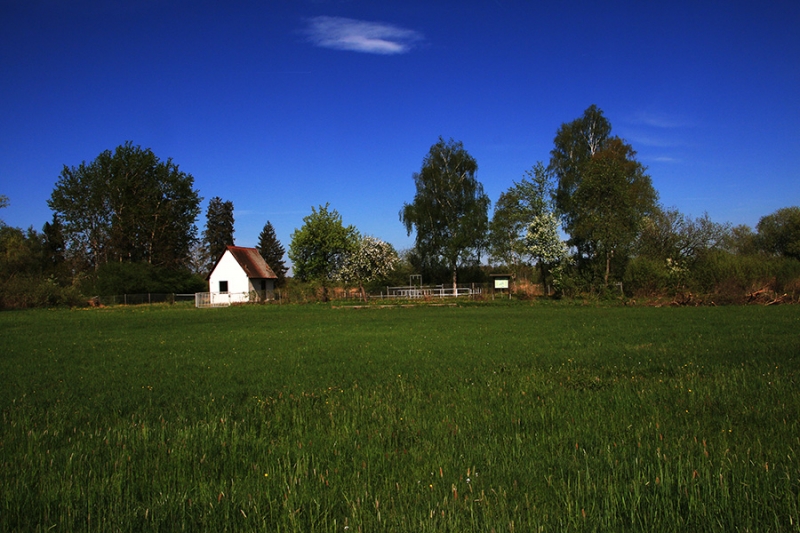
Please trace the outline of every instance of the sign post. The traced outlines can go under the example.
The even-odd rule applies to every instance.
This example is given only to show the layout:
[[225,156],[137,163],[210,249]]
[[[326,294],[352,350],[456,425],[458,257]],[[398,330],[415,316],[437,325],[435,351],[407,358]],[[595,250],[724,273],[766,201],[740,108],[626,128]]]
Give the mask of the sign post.
[[509,298],[511,298],[510,283],[512,276],[511,274],[491,274],[490,276],[493,281],[493,292],[507,293]]

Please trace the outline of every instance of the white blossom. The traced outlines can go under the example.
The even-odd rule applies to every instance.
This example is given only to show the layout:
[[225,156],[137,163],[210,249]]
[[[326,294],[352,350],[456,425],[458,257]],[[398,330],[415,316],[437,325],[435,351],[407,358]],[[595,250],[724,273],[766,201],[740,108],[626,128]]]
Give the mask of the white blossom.
[[388,243],[372,236],[365,236],[359,240],[358,245],[354,251],[346,256],[338,275],[344,282],[357,282],[364,294],[363,284],[378,279],[387,275],[393,270],[398,257],[393,247]]
[[547,212],[536,216],[529,225],[526,237],[526,244],[529,254],[538,260],[547,264],[558,263],[567,256],[568,249],[565,242],[560,238],[558,221],[553,213]]

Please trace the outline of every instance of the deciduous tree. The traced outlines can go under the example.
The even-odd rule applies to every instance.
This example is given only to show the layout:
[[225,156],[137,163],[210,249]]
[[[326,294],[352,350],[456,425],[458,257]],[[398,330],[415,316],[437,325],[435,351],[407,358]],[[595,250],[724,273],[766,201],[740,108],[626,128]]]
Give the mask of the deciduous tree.
[[607,286],[613,258],[624,261],[637,234],[643,217],[655,209],[657,196],[645,168],[635,158],[636,153],[631,146],[619,138],[611,135],[611,125],[597,106],[593,105],[586,109],[582,117],[561,126],[557,132],[548,169],[553,173],[558,182],[555,196],[556,206],[565,230],[570,236],[569,244],[575,247],[579,264],[601,270],[603,281]]
[[416,191],[413,202],[404,206],[399,215],[409,235],[416,229],[415,247],[418,253],[432,263],[442,260],[447,264],[452,274],[453,289],[457,288],[457,272],[460,264],[475,258],[485,246],[488,227],[488,212],[490,201],[476,177],[478,163],[464,148],[462,142],[445,141],[440,137],[423,160],[421,171],[413,175]]
[[83,162],[77,167],[64,167],[48,204],[63,223],[63,235],[72,253],[82,256],[88,264],[96,269],[109,261],[146,262],[159,266],[182,267],[186,265],[191,247],[196,238],[197,229],[195,225],[201,199],[195,189],[193,177],[181,171],[170,159],[162,162],[151,150],[138,147],[129,142],[116,148],[114,152],[107,150],[90,163]]
[[388,276],[398,260],[398,254],[390,244],[375,237],[365,236],[358,239],[356,247],[345,259],[339,276],[346,282],[354,282],[358,283],[363,300],[367,301],[364,284]]
[[708,252],[722,246],[726,242],[731,231],[729,225],[714,223],[707,214],[694,219],[681,213],[676,208],[666,209],[658,207],[649,215],[643,219],[640,233],[638,238],[636,254],[663,261],[670,260],[674,263],[689,267]]
[[537,220],[543,221],[546,214],[551,213],[553,209],[552,200],[552,183],[543,164],[539,161],[523,178],[520,182],[516,182],[507,191],[503,192],[495,206],[494,214],[490,223],[489,240],[489,250],[494,259],[502,261],[516,273],[524,263],[539,261],[541,256],[537,256],[529,241],[530,226]]
[[312,207],[312,213],[303,219],[303,225],[292,233],[288,254],[293,266],[294,276],[303,281],[319,281],[323,288],[323,300],[327,300],[327,289],[330,282],[338,278],[345,259],[356,247],[358,233],[353,226],[343,226],[341,215],[334,209],[329,211],[329,203],[317,209]]
[[584,245],[582,253],[590,259],[602,259],[604,263],[603,283],[608,286],[612,258],[622,252],[627,254],[637,235],[643,218],[655,210],[657,195],[644,168],[635,158],[635,150],[618,138],[612,138],[605,148],[595,153],[584,167],[583,175],[570,200],[571,218],[571,236]]
[[557,181],[555,196],[556,207],[563,221],[565,231],[571,234],[576,215],[576,209],[573,205],[574,194],[586,174],[586,167],[595,155],[606,148],[611,136],[611,125],[597,106],[593,104],[585,110],[581,117],[569,123],[563,124],[557,131],[548,169],[555,177]]
[[528,226],[525,242],[527,253],[535,259],[540,269],[541,281],[545,288],[545,293],[549,293],[547,278],[547,269],[552,265],[561,263],[568,256],[568,249],[566,244],[559,235],[559,223],[554,213],[549,210],[535,216]]
[[780,209],[775,212],[760,219],[756,227],[758,234],[757,242],[762,250],[771,254],[800,259],[800,207],[795,206]]

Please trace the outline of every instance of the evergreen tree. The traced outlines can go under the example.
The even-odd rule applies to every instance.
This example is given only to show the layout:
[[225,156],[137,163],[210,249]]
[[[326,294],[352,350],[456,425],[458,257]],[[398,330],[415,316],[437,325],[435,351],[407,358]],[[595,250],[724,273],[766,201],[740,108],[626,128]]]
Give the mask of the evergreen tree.
[[215,197],[210,200],[207,211],[207,219],[206,228],[203,234],[203,238],[207,251],[211,266],[220,258],[225,251],[226,247],[234,244],[234,207],[232,201],[224,201],[219,197]]
[[284,258],[285,250],[277,238],[271,222],[267,221],[260,234],[257,249],[266,262],[277,276],[276,285],[278,287],[285,285],[286,275],[288,269],[285,265]]

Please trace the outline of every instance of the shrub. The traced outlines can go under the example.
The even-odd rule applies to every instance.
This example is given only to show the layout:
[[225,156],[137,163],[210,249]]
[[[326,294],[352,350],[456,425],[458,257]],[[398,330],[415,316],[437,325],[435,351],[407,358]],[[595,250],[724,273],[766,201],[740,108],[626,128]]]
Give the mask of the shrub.
[[646,296],[661,295],[673,288],[670,284],[670,276],[666,265],[663,261],[646,257],[638,257],[632,259],[628,264],[623,278],[623,282],[626,293],[633,296]]

